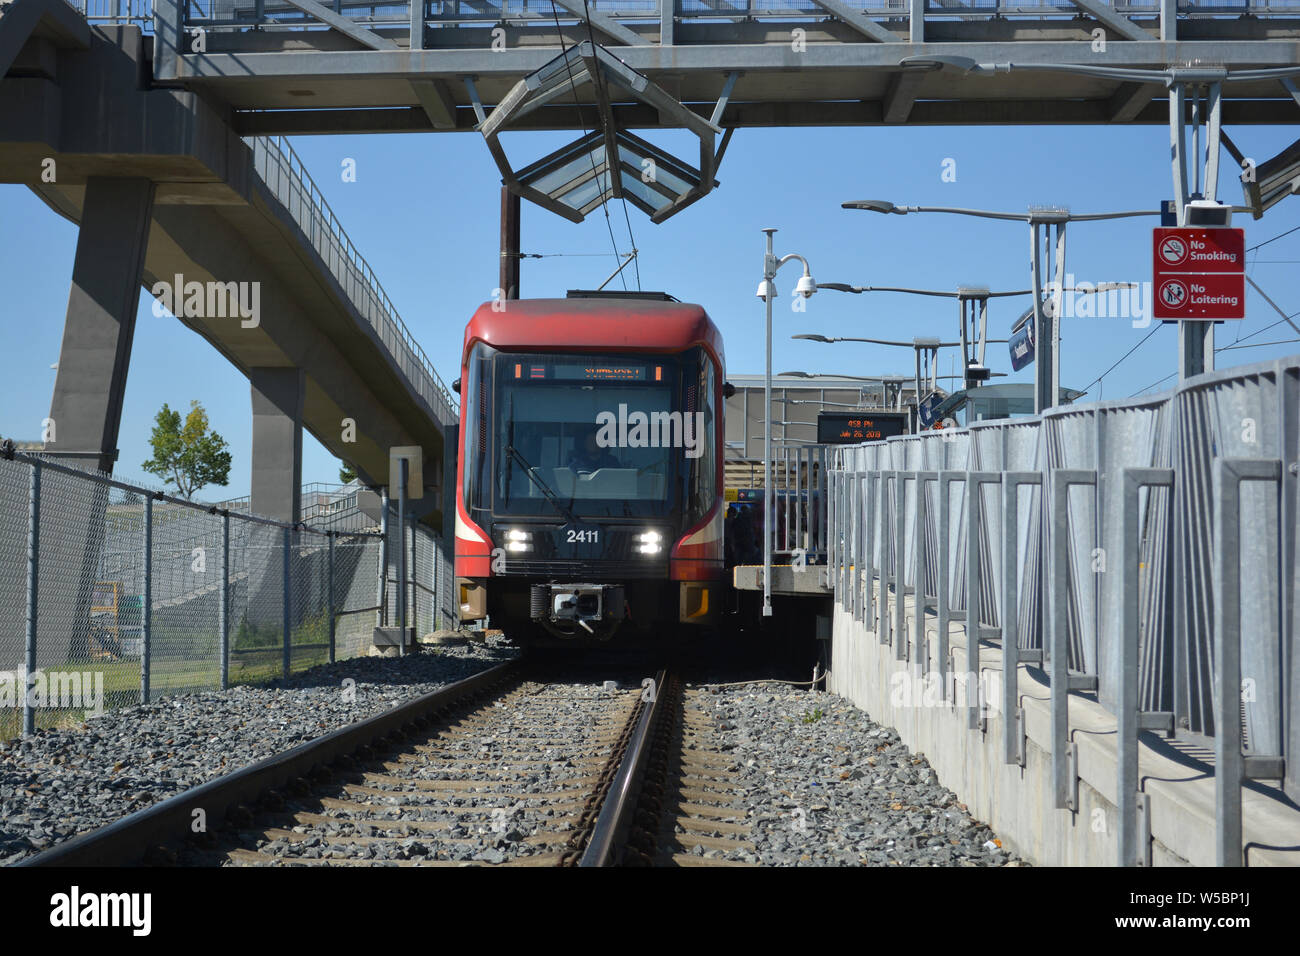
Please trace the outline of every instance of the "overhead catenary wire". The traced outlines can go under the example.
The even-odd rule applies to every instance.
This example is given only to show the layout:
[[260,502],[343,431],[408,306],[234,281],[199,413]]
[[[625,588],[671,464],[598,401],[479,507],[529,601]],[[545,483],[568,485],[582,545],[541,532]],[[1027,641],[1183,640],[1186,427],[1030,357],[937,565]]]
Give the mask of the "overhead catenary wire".
[[1100,384],[1107,375],[1108,375],[1135,352],[1153,336],[1163,325],[1156,324],[1148,334],[1144,337],[1109,368],[1086,386],[1082,391],[1086,393],[1093,385]]
[[1255,348],[1287,344],[1296,342],[1300,342],[1300,338],[1290,338],[1292,339],[1279,340],[1261,343],[1241,344],[1234,344],[1214,349],[1216,353],[1234,349]]
[[[566,69],[578,119],[585,138],[588,134],[571,66],[566,58]],[[619,251],[608,212],[607,203],[602,203],[602,210],[616,261],[621,261],[622,255]],[[562,56],[568,52],[560,25],[556,4],[552,1],[552,11]],[[593,174],[599,184],[600,176],[590,150],[588,156]],[[624,290],[627,290],[626,279],[620,275]],[[598,82],[597,76],[593,74],[592,83]],[[589,36],[591,28],[588,16],[587,21]],[[610,170],[608,155],[606,161],[607,170]]]
[[[641,292],[638,250],[627,208],[627,201],[625,196],[620,196],[626,225],[632,250],[632,258],[636,276],[637,288]],[[610,178],[610,184],[612,189],[615,176],[621,175],[618,168],[619,162],[619,157],[606,155],[606,165]],[[583,0],[584,12],[589,40],[594,50],[596,45],[592,28],[588,0]],[[593,84],[603,84],[603,79],[598,71],[592,76]],[[608,217],[607,204],[603,204],[607,221]],[[603,127],[605,119],[602,115],[601,122]],[[607,92],[602,92],[602,96],[607,96]]]

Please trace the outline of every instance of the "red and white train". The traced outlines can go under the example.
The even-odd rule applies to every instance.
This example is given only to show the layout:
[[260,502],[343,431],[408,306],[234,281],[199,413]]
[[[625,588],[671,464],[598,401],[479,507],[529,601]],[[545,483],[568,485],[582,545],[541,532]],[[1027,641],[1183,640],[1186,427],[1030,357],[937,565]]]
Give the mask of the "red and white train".
[[455,569],[461,620],[489,620],[520,643],[580,642],[662,635],[668,627],[714,623],[724,586],[723,422],[725,365],[720,333],[703,309],[660,293],[570,293],[566,299],[508,300],[481,305],[466,328],[458,388],[461,408],[455,515]]

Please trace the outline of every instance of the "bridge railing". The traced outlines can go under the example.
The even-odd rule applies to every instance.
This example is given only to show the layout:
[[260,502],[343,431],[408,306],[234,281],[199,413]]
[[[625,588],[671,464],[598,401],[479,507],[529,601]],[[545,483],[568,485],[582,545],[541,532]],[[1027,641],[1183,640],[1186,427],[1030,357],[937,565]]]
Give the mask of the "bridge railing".
[[356,248],[285,137],[252,137],[246,141],[253,151],[255,168],[262,180],[298,224],[307,240],[321,257],[365,321],[370,324],[402,373],[416,392],[427,403],[439,424],[450,424],[457,419],[456,401],[434,369],[426,354],[404,323],[366,260]]
[[[1018,720],[1017,665],[1040,666],[1051,683],[1053,784],[1058,808],[1072,800],[1066,697],[1072,692],[1091,694],[1118,719],[1120,862],[1139,859],[1137,750],[1139,733],[1155,730],[1212,753],[1218,784],[1218,852],[1221,863],[1241,861],[1241,790],[1248,780],[1278,781],[1289,798],[1300,798],[1300,493],[1300,360],[1299,356],[1202,375],[1169,392],[1134,400],[1066,406],[1037,417],[1004,420],[839,449],[830,469],[830,573],[839,603],[892,648],[895,659],[912,661],[941,684],[945,700],[955,700],[950,641],[965,643],[967,674],[980,674],[980,642],[1000,646],[1005,761],[1023,765],[1024,727]],[[987,700],[968,700],[970,726],[979,726]]]
[[[182,21],[186,26],[233,30],[257,27],[320,29],[326,24],[284,0],[187,0]],[[574,14],[541,0],[502,0],[493,4],[466,0],[424,0],[424,19],[428,26],[453,28],[461,25],[510,23],[517,27],[534,21],[540,25],[575,22]],[[750,0],[677,0],[675,15],[679,22],[825,20],[829,13],[812,0],[785,0],[777,5]],[[1074,19],[1080,9],[1068,0],[927,0],[924,16],[927,20],[1046,19]],[[1300,0],[1191,1],[1177,4],[1179,19],[1218,17],[1294,17],[1300,13]],[[375,28],[410,26],[409,2],[385,3],[374,0],[326,0],[325,6],[359,25]],[[93,23],[134,23],[153,33],[153,0],[68,0]],[[662,16],[658,0],[590,0],[590,10],[622,23],[658,21]],[[848,7],[879,20],[907,20],[909,0],[844,0]],[[1123,17],[1159,17],[1159,0],[1103,0],[1102,4]]]
[[[554,30],[555,21],[571,24],[577,19],[568,9],[540,0],[500,0],[492,3],[467,0],[424,0],[423,18],[427,27],[448,28],[472,24],[525,26],[531,23]],[[282,28],[322,28],[323,22],[285,0],[188,0],[183,22],[188,26],[223,29],[245,29],[255,25]],[[776,4],[745,0],[677,0],[674,17],[682,25],[715,21],[815,21],[828,19],[829,12],[813,0],[782,0]],[[923,14],[927,20],[1072,19],[1079,16],[1079,8],[1068,0],[928,0]],[[1178,4],[1179,19],[1214,17],[1293,17],[1300,9],[1300,0],[1243,0],[1239,2],[1195,0]],[[410,3],[385,3],[374,0],[326,0],[328,9],[368,28],[410,27]],[[624,24],[659,22],[663,14],[658,0],[589,0],[590,12]],[[908,0],[844,0],[846,6],[868,17],[884,21],[907,21],[910,7]],[[1159,0],[1104,0],[1101,4],[1120,16],[1156,19],[1160,13]],[[111,4],[114,0],[88,0]]]
[[135,24],[141,26],[144,32],[151,33],[153,29],[153,0],[69,0],[67,1],[91,23],[116,24]]
[[[330,206],[285,137],[253,137],[246,140],[254,155],[255,168],[262,180],[292,216],[364,318],[373,327],[398,368],[432,412],[439,423],[445,425],[457,420],[457,403],[383,289],[372,268],[351,241]],[[154,13],[152,0],[73,0],[72,4],[92,22],[147,24],[152,30]],[[184,7],[189,18],[196,6],[192,1]]]

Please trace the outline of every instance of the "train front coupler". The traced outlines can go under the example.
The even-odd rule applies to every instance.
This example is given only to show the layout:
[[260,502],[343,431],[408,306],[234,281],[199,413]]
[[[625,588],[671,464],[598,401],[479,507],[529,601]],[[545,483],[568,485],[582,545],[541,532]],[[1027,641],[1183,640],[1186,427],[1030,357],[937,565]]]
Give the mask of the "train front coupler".
[[607,640],[622,621],[625,605],[624,587],[620,585],[602,584],[533,584],[530,589],[530,618],[555,635],[566,638],[581,636],[584,632],[589,636],[602,640]]

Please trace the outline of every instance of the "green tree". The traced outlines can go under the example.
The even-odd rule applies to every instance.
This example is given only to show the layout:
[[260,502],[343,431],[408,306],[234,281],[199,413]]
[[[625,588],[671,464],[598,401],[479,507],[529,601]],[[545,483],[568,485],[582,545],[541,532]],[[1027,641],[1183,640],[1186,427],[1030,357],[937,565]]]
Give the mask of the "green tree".
[[227,442],[218,434],[210,430],[208,416],[198,401],[194,400],[183,421],[180,413],[172,410],[165,403],[157,415],[150,440],[154,456],[142,465],[145,470],[164,479],[165,484],[174,484],[181,495],[190,500],[201,487],[210,484],[225,486],[228,482],[231,460]]
[[341,462],[339,473],[339,478],[340,482],[346,484],[356,479],[357,475],[355,471],[351,465],[345,462]]

